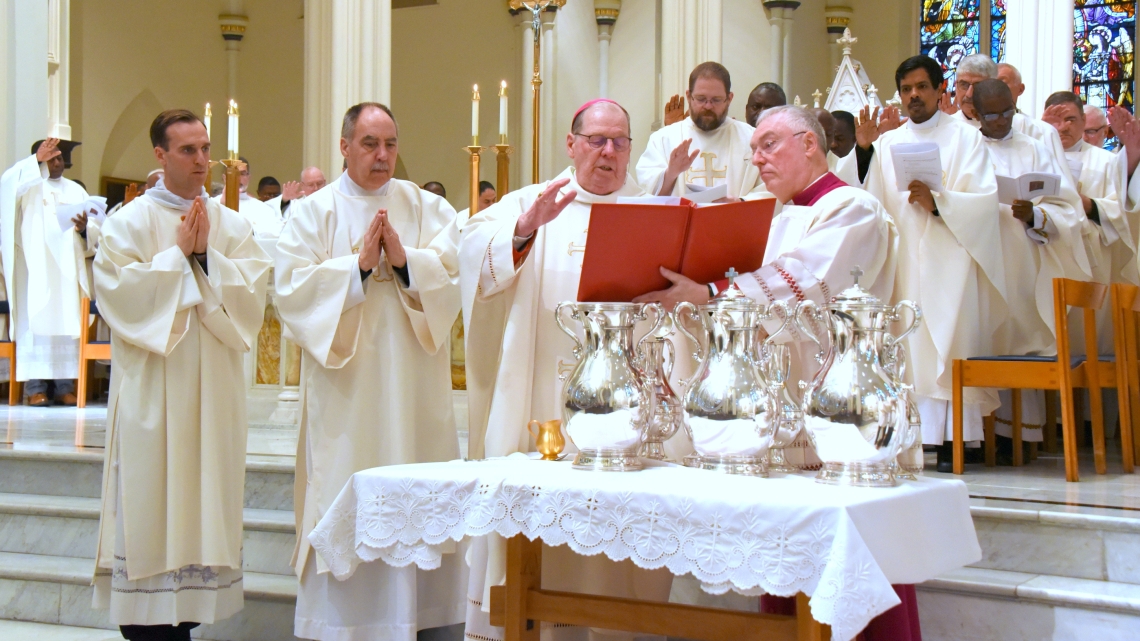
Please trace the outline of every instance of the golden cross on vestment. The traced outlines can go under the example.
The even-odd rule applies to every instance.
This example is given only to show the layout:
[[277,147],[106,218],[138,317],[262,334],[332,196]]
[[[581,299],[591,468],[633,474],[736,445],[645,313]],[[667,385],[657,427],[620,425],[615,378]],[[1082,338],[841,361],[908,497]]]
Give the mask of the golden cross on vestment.
[[[568,244],[567,254],[572,257],[576,253],[580,253],[584,255],[584,253],[586,246],[586,241],[580,244],[577,244],[572,241]],[[583,236],[587,235],[588,230],[583,232]]]
[[726,168],[718,169],[714,168],[714,161],[718,156],[712,152],[703,152],[699,155],[704,161],[704,166],[699,172],[693,172],[690,168],[689,172],[690,182],[694,182],[699,179],[704,179],[706,187],[712,187],[716,178],[726,178]]
[[560,359],[558,360],[557,369],[560,380],[564,380],[572,373],[578,362],[573,362],[567,363]]

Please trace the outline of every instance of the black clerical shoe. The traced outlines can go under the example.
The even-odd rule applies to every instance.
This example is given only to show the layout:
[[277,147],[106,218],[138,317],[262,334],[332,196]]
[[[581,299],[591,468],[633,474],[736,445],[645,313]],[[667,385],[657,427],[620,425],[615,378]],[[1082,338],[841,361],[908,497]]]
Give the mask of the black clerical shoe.
[[953,442],[944,442],[943,444],[936,446],[936,452],[937,458],[936,471],[940,473],[953,473],[953,455],[952,450],[953,446]]

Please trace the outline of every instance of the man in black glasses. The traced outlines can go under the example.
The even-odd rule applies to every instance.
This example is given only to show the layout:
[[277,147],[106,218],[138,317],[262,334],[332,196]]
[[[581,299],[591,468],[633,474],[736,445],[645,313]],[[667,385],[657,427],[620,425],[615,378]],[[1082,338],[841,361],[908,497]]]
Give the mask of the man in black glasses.
[[727,200],[773,197],[764,188],[758,172],[750,161],[750,139],[754,129],[747,124],[727,117],[733,97],[729,71],[717,62],[704,62],[691,71],[686,97],[689,104],[689,117],[654,132],[636,166],[637,182],[649,194],[683,196],[695,190],[725,185]]

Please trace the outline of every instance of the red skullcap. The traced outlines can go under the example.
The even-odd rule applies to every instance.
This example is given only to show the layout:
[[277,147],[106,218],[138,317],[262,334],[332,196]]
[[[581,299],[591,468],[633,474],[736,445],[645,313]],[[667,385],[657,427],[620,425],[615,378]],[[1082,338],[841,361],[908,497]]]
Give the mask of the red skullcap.
[[610,103],[622,107],[615,101],[604,98],[597,98],[587,102],[577,109],[572,119],[572,123],[579,115],[592,106],[599,103]]

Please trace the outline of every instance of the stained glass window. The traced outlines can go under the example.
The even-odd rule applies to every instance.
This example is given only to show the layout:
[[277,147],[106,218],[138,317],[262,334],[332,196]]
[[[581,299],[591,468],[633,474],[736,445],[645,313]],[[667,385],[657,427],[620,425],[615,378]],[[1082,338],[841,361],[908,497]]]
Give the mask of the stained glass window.
[[952,86],[955,80],[954,71],[963,57],[985,51],[998,62],[1004,58],[1006,13],[1005,0],[922,0],[921,33],[921,53],[932,57],[942,65],[948,85]]
[[1122,106],[1132,111],[1134,98],[1133,45],[1135,38],[1135,1],[1118,2],[1099,0],[1074,0],[1073,89],[1086,103],[1101,107]]

